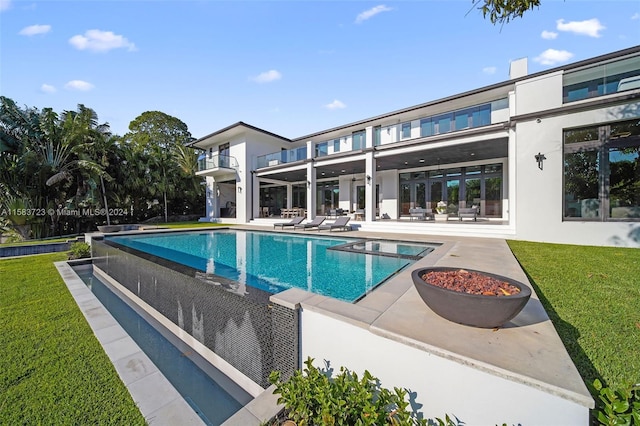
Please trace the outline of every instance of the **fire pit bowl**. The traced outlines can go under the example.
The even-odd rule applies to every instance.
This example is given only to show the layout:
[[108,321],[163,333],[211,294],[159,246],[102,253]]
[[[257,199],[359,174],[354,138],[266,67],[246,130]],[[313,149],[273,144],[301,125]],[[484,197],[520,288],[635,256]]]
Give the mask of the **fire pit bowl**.
[[446,319],[457,323],[480,328],[498,328],[516,316],[525,306],[531,295],[531,290],[528,286],[509,278],[480,271],[466,269],[445,267],[434,267],[417,269],[412,272],[412,278],[414,285],[423,301],[437,314]]

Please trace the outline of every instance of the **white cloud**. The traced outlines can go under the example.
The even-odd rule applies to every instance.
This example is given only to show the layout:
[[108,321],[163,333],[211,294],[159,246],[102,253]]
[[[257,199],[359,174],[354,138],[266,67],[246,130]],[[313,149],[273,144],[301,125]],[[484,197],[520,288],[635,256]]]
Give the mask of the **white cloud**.
[[576,21],[564,22],[564,19],[560,19],[556,21],[557,25],[557,30],[571,32],[580,35],[584,35],[597,38],[601,36],[600,32],[607,27],[603,26],[597,18],[587,20],[581,21]]
[[39,25],[35,24],[37,25],[33,25],[23,28],[19,33],[20,35],[31,36],[35,35],[48,33],[51,29],[51,25]]
[[533,60],[543,65],[554,65],[560,63],[565,62],[572,58],[574,54],[565,50],[547,49],[538,56]]
[[543,39],[552,40],[556,39],[558,35],[558,33],[550,31],[544,30],[543,30],[541,34],[541,36]]
[[112,49],[122,48],[126,48],[130,51],[136,51],[136,46],[121,35],[117,35],[110,31],[103,31],[94,29],[86,31],[84,35],[76,35],[69,39],[69,43],[79,50],[88,50],[96,52],[101,52],[108,51]]
[[94,88],[94,85],[85,81],[79,80],[73,80],[68,82],[67,82],[64,87],[69,90],[88,91]]
[[331,110],[338,109],[342,109],[346,108],[346,105],[342,102],[339,100],[335,99],[334,101],[328,104],[324,105],[324,107]]
[[636,20],[640,19],[640,13],[635,13],[635,14],[631,16],[631,20]]
[[361,13],[357,15],[355,23],[359,24],[367,20],[380,13],[385,12],[392,11],[393,9],[384,5],[378,5]]
[[486,67],[482,69],[483,73],[490,75],[492,75],[496,73],[497,69],[495,66],[489,66],[491,67]]
[[41,91],[45,93],[54,93],[58,90],[53,86],[45,83],[41,85]]
[[282,74],[279,71],[275,70],[271,70],[264,72],[254,77],[251,77],[250,80],[251,80],[258,83],[265,83],[272,82],[278,80],[282,78]]
[[11,5],[11,0],[0,0],[0,12],[3,11],[10,9]]

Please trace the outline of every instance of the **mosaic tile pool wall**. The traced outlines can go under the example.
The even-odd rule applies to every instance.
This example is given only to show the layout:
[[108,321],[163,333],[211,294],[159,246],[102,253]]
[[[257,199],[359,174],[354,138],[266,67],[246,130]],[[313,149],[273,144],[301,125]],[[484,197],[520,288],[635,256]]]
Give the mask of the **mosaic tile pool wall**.
[[268,377],[272,370],[279,370],[286,379],[298,368],[299,349],[298,330],[299,311],[269,302],[269,293],[253,288],[245,295],[234,293],[233,283],[223,278],[201,272],[189,267],[146,255],[135,250],[113,245],[99,237],[93,237],[92,244],[93,264],[143,300],[163,315],[195,338],[255,382],[265,388],[269,386]]

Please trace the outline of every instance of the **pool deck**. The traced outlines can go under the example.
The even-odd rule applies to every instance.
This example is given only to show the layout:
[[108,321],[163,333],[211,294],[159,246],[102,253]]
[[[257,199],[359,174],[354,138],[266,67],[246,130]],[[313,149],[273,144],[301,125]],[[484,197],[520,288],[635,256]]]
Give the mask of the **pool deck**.
[[[427,307],[414,287],[411,278],[411,271],[420,267],[437,266],[456,267],[479,270],[508,277],[530,285],[528,278],[503,239],[403,235],[402,239],[407,241],[438,242],[444,243],[428,256],[415,263],[355,304],[358,308],[346,312],[339,308],[335,309],[336,314],[368,327],[371,332],[388,338],[517,382],[531,386],[590,408],[594,406],[593,399],[579,374],[533,288],[531,298],[523,310],[512,320],[499,329],[482,329],[457,324],[444,319]],[[301,304],[308,309],[325,308],[336,303],[332,300],[327,300],[316,303],[312,298]],[[398,239],[398,234],[367,233],[366,237]],[[362,236],[360,232],[347,233]]]
[[[512,320],[499,329],[482,329],[457,324],[441,318],[425,305],[412,283],[411,271],[421,267],[437,266],[456,267],[479,270],[508,277],[532,286],[503,238],[478,238],[354,231],[330,233],[336,236],[442,243],[436,250],[373,291],[354,305],[330,298],[295,289],[288,290],[271,298],[291,307],[298,304],[305,309],[319,312],[366,329],[375,334],[515,382],[523,384],[590,408],[594,408],[594,401],[565,348],[533,288],[531,298],[523,310]],[[253,226],[246,229],[259,229]],[[232,422],[226,424],[241,424]]]
[[[368,330],[372,333],[521,384],[526,385],[571,401],[588,408],[593,408],[594,402],[533,288],[531,298],[521,313],[500,329],[482,329],[460,325],[441,318],[426,306],[411,283],[411,271],[419,267],[444,266],[474,269],[505,276],[530,285],[526,275],[511,252],[504,239],[492,238],[454,237],[433,235],[360,231],[331,232],[335,236],[441,243],[430,255],[420,260],[354,304],[294,289],[272,296],[272,300],[287,306],[301,306],[303,310],[317,311]],[[178,417],[180,424],[198,424],[201,420],[186,403],[181,404],[172,396],[168,398],[165,405],[156,405],[156,400],[165,394],[164,388],[149,382],[139,400],[134,397],[150,424],[174,424]],[[226,425],[240,425],[261,424],[277,411],[274,397],[269,389],[224,423]],[[83,312],[91,324],[99,309],[91,299],[91,293],[79,279],[75,280],[68,268],[57,266]],[[130,344],[121,332],[111,332],[113,324],[105,313],[99,312],[99,326],[92,325],[96,334],[110,356],[115,350],[108,347],[128,348]],[[133,355],[133,349],[127,349],[130,353],[116,353],[112,360],[131,392],[136,372],[127,370],[129,363],[123,361],[127,355],[147,365],[141,354]],[[236,225],[235,229],[262,230],[273,232],[272,226]],[[276,232],[303,234],[311,236],[330,233],[286,230]],[[153,407],[146,409],[144,405],[153,403]]]

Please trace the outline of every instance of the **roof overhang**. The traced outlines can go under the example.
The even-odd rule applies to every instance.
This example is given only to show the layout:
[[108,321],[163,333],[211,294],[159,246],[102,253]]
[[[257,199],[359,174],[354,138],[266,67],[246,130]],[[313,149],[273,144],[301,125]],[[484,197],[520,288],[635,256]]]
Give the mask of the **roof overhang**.
[[256,133],[266,135],[287,142],[291,142],[291,140],[276,134],[240,121],[231,125],[207,135],[186,145],[191,147],[205,149],[213,145],[224,142],[243,134],[244,133]]

